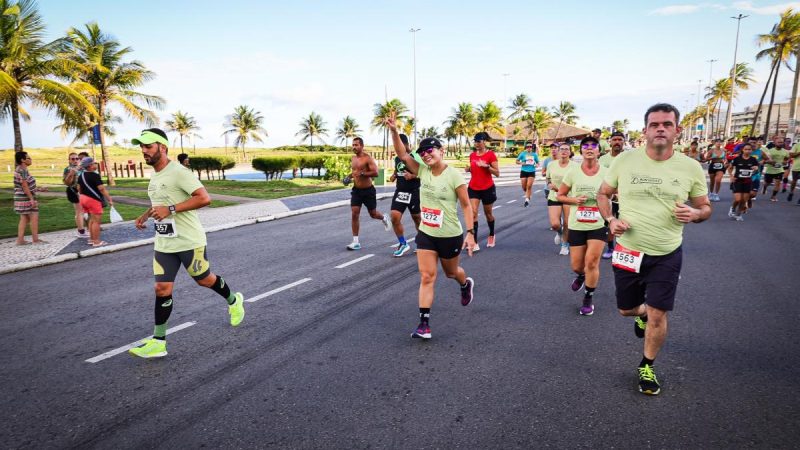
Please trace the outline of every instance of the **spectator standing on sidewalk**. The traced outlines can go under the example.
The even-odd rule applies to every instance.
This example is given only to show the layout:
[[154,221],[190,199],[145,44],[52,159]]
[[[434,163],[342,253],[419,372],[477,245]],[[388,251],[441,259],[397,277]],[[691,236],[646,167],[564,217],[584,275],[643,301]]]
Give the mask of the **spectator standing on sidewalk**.
[[81,238],[88,238],[88,234],[85,229],[84,218],[84,212],[80,204],[80,199],[78,189],[78,178],[81,172],[80,164],[81,158],[77,153],[73,152],[69,154],[69,165],[63,171],[62,178],[63,182],[66,186],[66,193],[68,201],[72,204],[75,212],[75,221],[77,229],[77,236]]
[[92,157],[86,157],[81,162],[81,166],[83,171],[78,178],[80,193],[80,203],[82,207],[89,215],[89,225],[88,225],[90,236],[89,244],[96,247],[108,244],[100,239],[100,224],[102,220],[103,209],[106,204],[113,207],[113,201],[111,197],[103,184],[102,179],[96,171],[97,165]]
[[[18,228],[18,233],[16,243],[17,245],[36,244],[46,243],[46,241],[39,239],[38,234],[39,209],[35,194],[37,192],[45,192],[46,188],[37,188],[35,179],[30,173],[28,169],[32,163],[32,159],[28,153],[23,151],[15,152],[15,161],[16,167],[13,180],[14,184],[14,210],[20,217]],[[32,242],[24,240],[25,230],[28,225],[30,226]]]
[[180,153],[177,157],[179,163],[183,166],[187,168],[191,169],[189,157],[189,155],[185,153]]

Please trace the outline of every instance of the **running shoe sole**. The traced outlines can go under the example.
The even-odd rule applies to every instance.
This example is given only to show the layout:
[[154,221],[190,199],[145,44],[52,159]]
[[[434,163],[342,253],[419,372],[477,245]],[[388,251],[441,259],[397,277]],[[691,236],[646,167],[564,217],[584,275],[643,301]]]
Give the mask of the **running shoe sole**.
[[414,338],[423,339],[428,340],[426,339],[431,339],[432,336],[431,333],[420,334],[415,331],[415,332],[411,334],[411,337]]
[[410,246],[407,245],[407,244],[404,246],[400,246],[403,247],[399,249],[393,253],[393,256],[396,257],[400,257],[402,256],[409,251],[410,251]]

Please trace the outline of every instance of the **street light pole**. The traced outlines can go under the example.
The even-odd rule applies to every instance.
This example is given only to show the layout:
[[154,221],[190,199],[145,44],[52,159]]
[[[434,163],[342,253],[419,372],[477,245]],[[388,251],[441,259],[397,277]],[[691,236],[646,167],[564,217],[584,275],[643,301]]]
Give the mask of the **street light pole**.
[[[710,129],[709,131],[710,115],[710,109],[707,105],[706,110],[707,110],[705,120],[704,128],[705,134],[704,132],[704,137],[706,141],[709,139],[709,135]],[[709,70],[709,77],[708,88],[710,92],[712,80],[713,74],[713,63],[719,61],[715,59],[710,59],[705,62],[708,62],[710,67]]]
[[417,143],[417,109],[416,86],[416,33],[422,29],[419,28],[412,28],[408,31],[412,33],[413,60],[412,64],[413,78],[413,116],[414,120],[413,139],[413,146],[416,147]]
[[737,27],[735,48],[733,64],[730,76],[731,80],[730,95],[726,117],[725,128],[725,137],[730,137],[732,113],[732,105],[736,80],[736,70],[740,24],[742,19],[749,17],[740,13],[738,16],[730,18],[737,20]]
[[[502,76],[504,77],[503,92],[503,98],[501,104],[501,118],[502,116],[502,112],[503,108],[502,104],[507,100],[507,80],[511,73],[503,73]],[[507,130],[507,125],[506,121],[503,121],[503,151],[505,154],[507,146],[507,136],[505,136],[506,128]]]

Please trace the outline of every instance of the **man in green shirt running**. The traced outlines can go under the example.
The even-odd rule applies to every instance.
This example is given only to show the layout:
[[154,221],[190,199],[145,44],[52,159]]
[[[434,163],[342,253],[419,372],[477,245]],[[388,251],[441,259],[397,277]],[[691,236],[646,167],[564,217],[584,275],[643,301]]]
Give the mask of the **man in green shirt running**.
[[233,293],[223,278],[211,272],[206,253],[206,235],[195,210],[209,205],[211,201],[208,192],[190,170],[168,157],[168,142],[166,134],[160,129],[152,128],[143,131],[139,137],[132,140],[132,144],[140,146],[145,162],[154,169],[149,182],[148,193],[152,206],[135,221],[137,229],[144,229],[149,218],[154,218],[155,237],[153,267],[155,279],[155,329],[152,338],[144,341],[142,345],[128,351],[132,354],[144,358],[162,357],[167,355],[166,344],[167,322],[172,310],[174,281],[181,264],[198,284],[211,289],[226,299],[229,306],[230,324],[237,327],[244,318],[243,295],[238,292]]
[[[680,132],[678,110],[672,105],[660,103],[650,107],[644,115],[646,148],[620,154],[611,166],[599,191],[597,201],[602,216],[609,224],[609,229],[617,238],[612,260],[615,278],[617,305],[622,316],[634,316],[636,337],[644,338],[644,355],[638,368],[640,393],[656,395],[661,391],[653,367],[657,355],[665,341],[667,333],[667,315],[673,308],[682,262],[682,234],[684,225],[691,222],[698,223],[706,220],[712,215],[705,178],[701,165],[673,149],[674,139]],[[620,210],[618,219],[612,214],[609,199],[614,194],[618,195]]]

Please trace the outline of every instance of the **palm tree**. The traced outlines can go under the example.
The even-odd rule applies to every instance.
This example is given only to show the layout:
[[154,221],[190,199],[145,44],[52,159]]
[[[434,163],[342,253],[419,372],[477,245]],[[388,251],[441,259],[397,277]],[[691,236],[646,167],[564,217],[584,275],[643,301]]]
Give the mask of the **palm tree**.
[[[706,98],[708,107],[712,113],[711,118],[715,126],[710,129],[719,128],[720,124],[721,105],[723,101],[729,101],[728,99],[730,95],[730,78],[726,77],[718,80],[715,80],[712,86],[706,88],[707,93],[705,97]],[[717,117],[714,121],[713,113],[716,112]]]
[[93,117],[97,117],[97,111],[84,95],[93,91],[82,82],[61,83],[53,78],[68,67],[68,63],[60,60],[55,56],[62,40],[44,43],[45,25],[34,0],[21,0],[14,2],[7,0],[0,0],[0,119],[10,118],[12,122],[15,151],[23,151],[20,123],[20,119],[31,120],[29,115],[21,103],[29,102],[34,105],[56,110],[57,114],[78,110],[85,110]]
[[259,111],[245,105],[241,105],[234,108],[234,113],[226,117],[226,121],[223,127],[227,128],[223,135],[233,134],[237,136],[234,142],[235,148],[241,146],[241,151],[244,159],[247,159],[246,151],[245,147],[248,141],[263,142],[264,138],[268,137],[268,133],[263,126],[263,117]]
[[[82,140],[88,143],[92,148],[92,156],[94,159],[94,142],[92,129],[97,121],[95,117],[81,110],[73,114],[59,114],[63,122],[55,127],[53,131],[58,131],[63,139],[73,134],[73,138],[69,145],[69,147]],[[108,137],[114,137],[118,134],[112,126],[114,124],[121,124],[123,121],[121,117],[114,114],[111,110],[107,109],[105,113],[104,121],[105,125],[105,132]]]
[[759,47],[769,46],[756,54],[756,61],[770,56],[772,63],[772,68],[754,118],[752,129],[757,133],[761,132],[755,127],[771,78],[772,84],[772,91],[769,106],[767,113],[765,134],[769,135],[769,128],[780,66],[789,60],[794,50],[800,43],[800,16],[790,8],[781,13],[779,22],[774,25],[770,33],[758,35],[756,41]]
[[465,138],[466,142],[469,142],[469,137],[475,130],[477,126],[477,115],[473,106],[471,103],[462,102],[458,104],[458,106],[452,110],[453,114],[448,117],[446,124],[452,127],[457,137],[457,148],[460,153],[461,147],[461,137]]
[[519,119],[532,111],[531,100],[526,94],[522,93],[516,96],[512,99],[511,104],[509,108],[511,112],[508,117],[508,120],[512,122]]
[[310,139],[310,146],[313,151],[313,138],[316,136],[327,136],[328,130],[325,128],[326,124],[320,115],[312,111],[308,117],[302,119],[300,123],[300,129],[295,136],[301,136],[301,142]]
[[[100,130],[100,143],[102,156],[107,169],[112,163],[105,147],[105,120],[107,107],[113,103],[121,106],[128,116],[149,126],[155,126],[159,121],[154,112],[136,103],[138,101],[144,102],[148,108],[162,109],[165,103],[163,98],[138,92],[134,90],[153,78],[155,74],[146,68],[142,62],[136,60],[125,62],[124,58],[132,52],[131,47],[122,47],[113,36],[103,33],[96,21],[85,25],[83,30],[72,28],[68,29],[61,58],[71,64],[74,69],[71,75],[74,79],[90,85],[94,91],[89,97],[97,111]],[[111,170],[105,170],[109,185],[114,186],[115,182]]]
[[374,104],[373,111],[374,115],[371,124],[372,129],[379,129],[384,133],[383,146],[384,153],[387,151],[388,145],[388,129],[385,124],[386,120],[393,114],[396,118],[398,126],[402,127],[405,122],[408,118],[406,115],[408,108],[398,99],[393,99],[383,103],[378,103]]
[[566,101],[562,101],[558,106],[552,108],[552,114],[554,118],[559,120],[558,129],[557,127],[556,135],[557,137],[563,123],[567,123],[569,125],[574,125],[579,118],[575,113],[576,109],[575,105],[570,102]]
[[350,139],[358,136],[362,131],[354,118],[348,115],[341,122],[339,127],[336,131],[337,140],[345,142],[345,147],[349,146],[348,139]]
[[415,124],[415,118],[411,117],[408,117],[403,124],[402,129],[403,133],[407,136],[412,136]]
[[191,136],[198,137],[200,136],[193,132],[200,129],[197,125],[195,118],[187,114],[180,111],[178,111],[172,115],[172,119],[165,121],[165,125],[168,131],[178,132],[180,139],[181,153],[184,153],[183,146],[183,140],[185,136]]
[[432,138],[440,139],[444,136],[438,131],[438,128],[433,126],[426,128],[422,128],[419,132],[419,139]]
[[503,118],[501,109],[492,101],[487,101],[486,103],[477,107],[476,122],[477,130],[489,133],[493,131],[496,132],[502,136],[505,136],[505,129],[502,122]]
[[536,107],[534,111],[526,115],[521,119],[530,134],[528,135],[533,137],[533,142],[538,145],[542,139],[542,135],[552,126],[553,118],[546,107],[540,107]]

